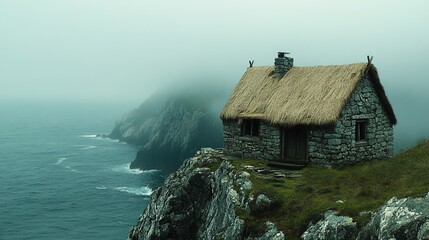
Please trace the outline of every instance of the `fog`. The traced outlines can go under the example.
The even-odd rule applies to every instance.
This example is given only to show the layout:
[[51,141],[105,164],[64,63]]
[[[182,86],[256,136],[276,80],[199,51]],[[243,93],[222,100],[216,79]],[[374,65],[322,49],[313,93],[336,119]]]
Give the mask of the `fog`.
[[396,151],[412,145],[417,140],[429,136],[429,128],[426,123],[429,116],[427,104],[429,85],[426,69],[428,65],[429,45],[428,16],[429,2],[423,0],[407,1],[373,1],[367,0],[353,1],[242,1],[218,1],[116,0],[1,0],[0,8],[0,101],[77,101],[128,102],[130,106],[137,106],[151,93],[166,86],[174,87],[182,84],[187,79],[198,79],[202,83],[198,87],[204,88],[207,81],[212,81],[228,91],[235,85],[251,60],[255,61],[254,65],[272,65],[277,51],[290,51],[296,66],[343,64],[366,61],[366,55],[375,56],[373,60],[398,119],[396,130]]

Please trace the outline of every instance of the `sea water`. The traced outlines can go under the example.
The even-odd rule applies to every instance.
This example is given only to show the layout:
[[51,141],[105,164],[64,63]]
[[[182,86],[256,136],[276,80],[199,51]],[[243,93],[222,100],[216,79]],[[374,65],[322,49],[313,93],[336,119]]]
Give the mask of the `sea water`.
[[126,239],[128,230],[135,223],[147,204],[149,194],[162,183],[163,177],[159,171],[155,170],[142,171],[129,169],[129,164],[135,157],[138,147],[106,138],[97,137],[96,134],[109,133],[113,127],[115,122],[127,109],[121,105],[115,106],[104,103],[95,104],[75,103],[30,103],[2,102],[0,106],[0,239]]

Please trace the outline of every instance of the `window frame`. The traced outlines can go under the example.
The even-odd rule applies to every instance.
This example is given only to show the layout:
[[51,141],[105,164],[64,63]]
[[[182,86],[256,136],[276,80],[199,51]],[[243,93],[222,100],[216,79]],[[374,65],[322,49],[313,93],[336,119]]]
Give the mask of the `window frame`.
[[243,119],[241,125],[241,136],[253,136],[258,137],[260,134],[260,120],[258,119]]
[[359,119],[355,121],[355,141],[358,142],[367,142],[368,140],[368,119]]

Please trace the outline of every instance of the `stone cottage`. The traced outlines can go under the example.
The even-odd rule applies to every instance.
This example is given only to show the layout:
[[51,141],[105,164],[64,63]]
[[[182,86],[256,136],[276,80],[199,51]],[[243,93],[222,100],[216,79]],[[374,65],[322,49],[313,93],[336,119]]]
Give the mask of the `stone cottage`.
[[382,159],[392,156],[393,148],[393,127],[397,122],[395,115],[382,86],[376,69],[368,57],[368,62],[343,65],[304,67],[293,67],[293,58],[287,57],[287,53],[279,52],[274,66],[267,66],[249,67],[233,91],[221,114],[224,127],[224,148],[226,153],[241,157],[263,159],[280,164],[285,163],[306,164],[311,163],[328,166],[347,165],[373,159]]

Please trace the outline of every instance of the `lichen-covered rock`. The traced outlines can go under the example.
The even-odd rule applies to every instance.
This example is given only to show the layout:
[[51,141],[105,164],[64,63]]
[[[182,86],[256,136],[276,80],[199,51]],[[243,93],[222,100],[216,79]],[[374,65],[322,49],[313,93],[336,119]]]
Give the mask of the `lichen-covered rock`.
[[[262,209],[275,207],[277,199],[268,197],[262,193],[252,193],[252,183],[248,172],[234,168],[229,159],[221,150],[215,150],[207,148],[202,150],[194,157],[187,160],[178,171],[168,177],[163,186],[159,188],[152,194],[148,205],[135,226],[129,230],[129,240],[158,239],[198,239],[217,240],[221,239],[256,240],[266,240],[270,239],[281,240],[285,238],[284,234],[271,222],[264,220],[259,223],[257,219],[251,224],[259,224],[256,232],[249,231],[249,225],[236,213],[246,212],[257,218],[258,207]],[[371,214],[372,218],[369,223],[358,232],[356,224],[350,217],[338,216],[332,211],[326,212],[323,219],[314,224],[310,224],[307,230],[300,237],[305,240],[315,239],[338,240],[354,239],[363,240],[412,240],[429,240],[429,194],[424,198],[406,198],[402,199],[392,198],[375,213],[364,211],[362,215]]]
[[376,239],[384,240],[382,239],[412,240],[416,239],[420,240],[425,239],[429,239],[429,194],[423,198],[408,198],[398,199],[395,197],[390,199],[387,203],[383,205],[370,221],[359,234],[358,238],[359,240]]
[[425,223],[421,226],[419,231],[418,234],[417,238],[420,240],[429,240],[429,221],[425,221],[427,222]]
[[273,201],[270,199],[264,194],[259,194],[254,202],[254,204],[251,204],[250,211],[257,214],[257,213],[262,212],[271,208],[272,204]]
[[260,206],[261,205],[265,205],[269,206],[270,205],[272,201],[265,195],[263,194],[261,194],[257,197],[256,201],[256,205]]
[[303,234],[301,238],[304,240],[345,240],[350,239],[356,234],[357,228],[356,223],[349,217],[343,216],[339,216],[335,215],[335,212],[329,211],[324,214],[324,218],[313,225],[311,223],[310,226]]
[[253,238],[251,237],[247,239],[249,240],[284,240],[285,238],[284,233],[282,232],[277,229],[274,223],[268,221],[268,222],[265,223],[266,227],[266,230],[265,234],[259,237],[255,237]]
[[[225,158],[220,150],[206,149],[195,157],[188,159],[178,171],[167,178],[164,185],[156,190],[151,196],[148,206],[139,219],[136,225],[129,230],[129,240],[156,239],[185,239],[189,240],[196,239],[250,239],[244,236],[244,221],[236,215],[235,208],[246,209],[252,199],[249,193],[252,185],[247,172],[234,171],[234,167]],[[263,240],[268,239],[284,239],[284,235],[271,223],[267,223],[267,231],[259,238],[250,238]],[[216,163],[218,161],[223,161],[215,172],[204,166]]]

